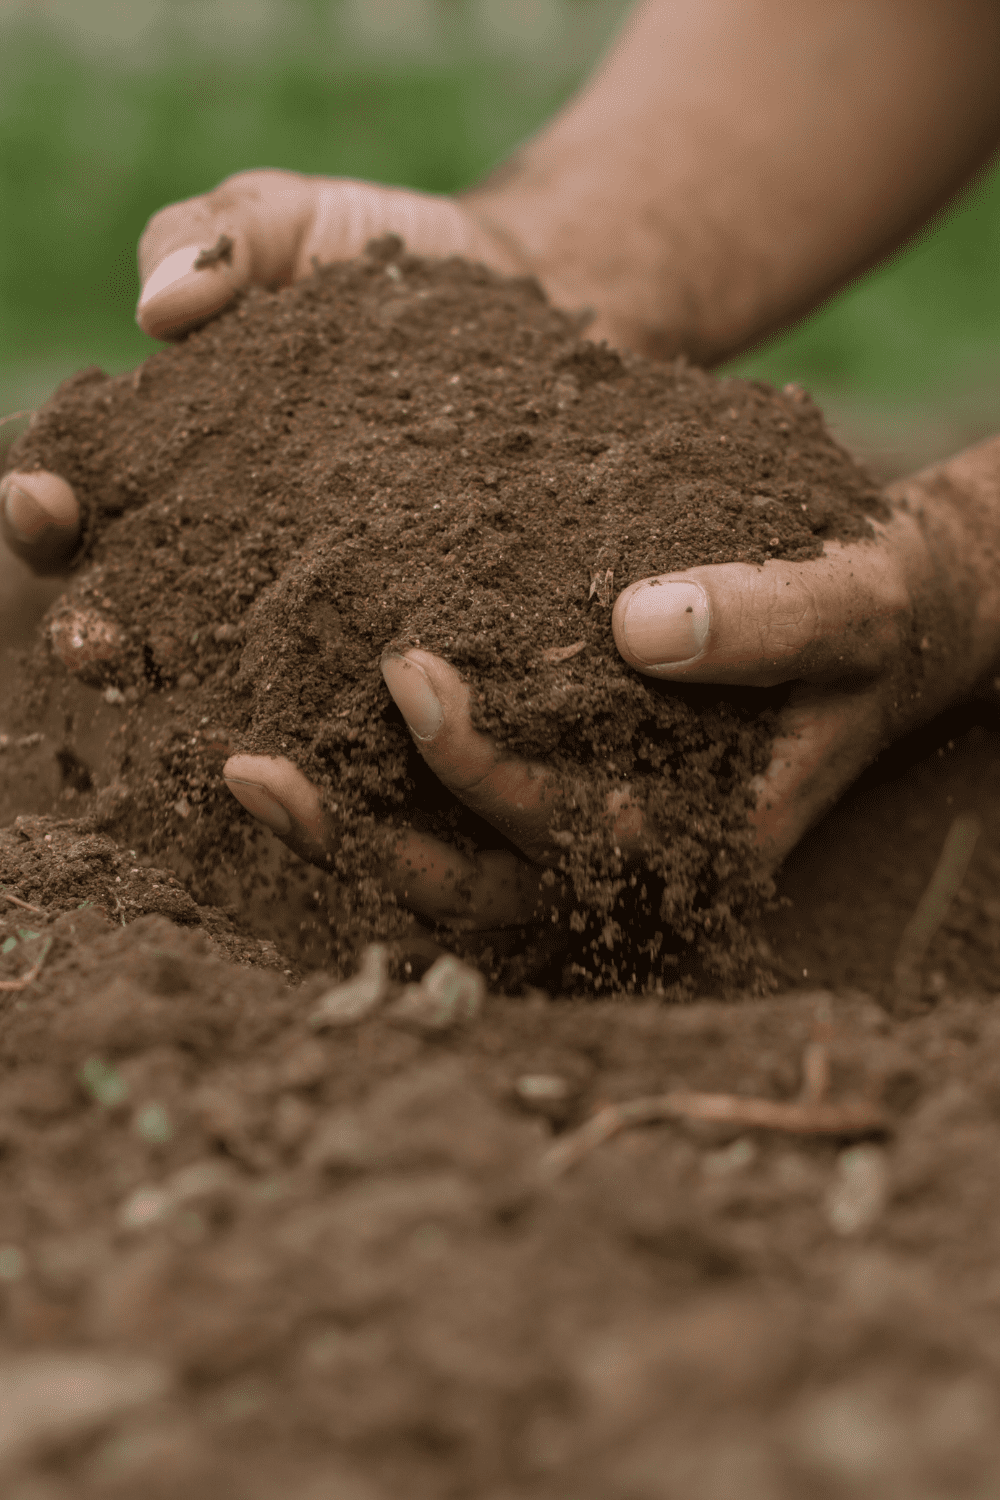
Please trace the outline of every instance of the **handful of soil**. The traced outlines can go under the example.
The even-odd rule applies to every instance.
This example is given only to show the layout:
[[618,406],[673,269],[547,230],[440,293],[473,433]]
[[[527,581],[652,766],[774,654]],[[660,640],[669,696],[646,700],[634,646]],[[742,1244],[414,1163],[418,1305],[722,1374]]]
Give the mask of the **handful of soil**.
[[[772,727],[762,697],[661,685],[626,667],[614,645],[609,622],[614,596],[635,579],[701,564],[817,556],[825,537],[860,538],[881,506],[872,483],[830,436],[808,396],[618,354],[582,340],[576,321],[548,305],[535,282],[503,278],[461,260],[422,261],[389,236],[355,262],[316,269],[312,278],[276,292],[253,290],[215,321],[120,378],[87,369],[63,384],[8,456],[11,467],[52,469],[72,483],[86,516],[77,574],[28,666],[26,685],[59,688],[67,640],[88,632],[93,647],[83,673],[120,716],[99,781],[119,778],[130,789],[122,836],[151,852],[181,847],[200,880],[199,899],[212,901],[214,872],[233,862],[242,814],[220,784],[220,760],[231,748],[290,757],[320,786],[343,831],[334,869],[344,888],[344,957],[374,934],[391,935],[404,919],[377,883],[389,828],[412,825],[467,845],[504,842],[452,801],[426,770],[379,675],[385,646],[417,644],[450,660],[473,686],[474,721],[509,751],[547,761],[563,789],[555,815],[565,856],[552,884],[572,898],[573,983],[628,988],[675,979],[684,953],[726,983],[747,978],[753,922],[769,885],[756,868],[747,823],[750,779],[766,765]],[[602,815],[608,790],[624,784],[656,833],[639,865],[625,865]]]

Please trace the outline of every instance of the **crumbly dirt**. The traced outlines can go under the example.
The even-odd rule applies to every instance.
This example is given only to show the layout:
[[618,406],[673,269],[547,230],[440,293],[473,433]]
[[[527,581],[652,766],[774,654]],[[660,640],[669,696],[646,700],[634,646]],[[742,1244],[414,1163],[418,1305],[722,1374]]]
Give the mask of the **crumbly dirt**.
[[[986,705],[886,758],[790,861],[780,886],[792,904],[769,919],[773,959],[799,986],[777,997],[669,1005],[649,999],[490,995],[477,1019],[429,1037],[402,1028],[385,1012],[336,1031],[311,1024],[330,975],[291,979],[281,952],[234,938],[221,914],[197,907],[168,873],[150,868],[76,820],[26,815],[0,833],[0,886],[35,906],[3,910],[2,978],[22,976],[51,943],[31,988],[5,993],[0,1023],[0,1492],[14,1500],[298,1500],[469,1497],[499,1500],[799,1500],[804,1493],[830,1500],[978,1500],[992,1494],[1000,1452],[1000,1329],[996,1277],[1000,1180],[1000,1024],[997,1014],[1000,717]],[[682,1088],[780,1100],[799,1094],[808,1047],[827,1052],[830,1102],[869,1101],[885,1111],[886,1132],[862,1141],[671,1123],[624,1131],[551,1183],[537,1175],[546,1148],[606,1104]],[[983,819],[984,835],[960,895],[926,958],[923,999],[904,1016],[893,1011],[887,981],[900,932],[933,867],[951,817],[969,809]]]
[[[344,921],[341,882],[296,864],[249,824],[219,860],[256,869],[254,888],[190,860],[178,835],[202,805],[184,750],[198,729],[205,787],[218,769],[211,675],[185,689],[163,677],[122,686],[133,702],[106,702],[97,688],[68,683],[34,724],[0,723],[0,729],[0,1379],[0,1494],[9,1500],[551,1500],[992,1500],[1000,1458],[1000,989],[1000,707],[991,699],[950,715],[885,755],[787,861],[757,940],[783,994],[731,993],[721,977],[688,1003],[537,989],[489,994],[479,1014],[429,1034],[401,1024],[390,1008],[332,1030],[313,1021],[344,960],[329,920]],[[538,1171],[549,1147],[609,1104],[684,1089],[787,1102],[799,1096],[818,1054],[827,1062],[826,1102],[877,1105],[885,1127],[863,1139],[671,1122],[622,1131],[553,1181]],[[968,873],[924,960],[920,998],[899,1009],[890,983],[894,954],[955,816],[971,811],[984,828]],[[142,846],[122,838],[138,802],[124,765],[102,773],[102,750],[117,738],[189,809]],[[228,685],[241,644],[220,643]]]
[[[57,655],[85,610],[101,617],[85,679],[108,690],[120,709],[92,781],[124,783],[132,798],[118,836],[152,857],[184,860],[198,901],[221,905],[220,872],[250,883],[239,822],[217,772],[228,748],[288,755],[321,785],[342,837],[335,861],[341,963],[352,962],[359,939],[400,932],[403,919],[376,879],[387,858],[388,830],[413,825],[470,847],[503,842],[443,794],[424,768],[377,670],[383,649],[412,643],[442,653],[474,684],[474,720],[507,751],[544,759],[557,780],[553,826],[564,852],[552,898],[572,907],[561,945],[564,983],[603,988],[693,987],[693,974],[746,983],[757,959],[752,934],[770,887],[756,865],[746,824],[749,779],[766,764],[771,724],[764,699],[660,685],[624,666],[610,633],[613,598],[633,580],[698,564],[816,556],[825,538],[863,536],[882,505],[869,478],[832,439],[807,395],[625,357],[591,343],[527,281],[507,280],[460,261],[422,262],[389,237],[359,260],[275,293],[256,290],[211,325],[120,378],[86,370],[63,385],[8,456],[10,465],[53,469],[73,484],[87,516],[77,575],[26,670],[32,728],[44,688],[57,701],[67,675]],[[603,812],[609,789],[625,784],[652,832],[642,863],[626,865]],[[479,960],[498,974],[501,955],[487,950]]]

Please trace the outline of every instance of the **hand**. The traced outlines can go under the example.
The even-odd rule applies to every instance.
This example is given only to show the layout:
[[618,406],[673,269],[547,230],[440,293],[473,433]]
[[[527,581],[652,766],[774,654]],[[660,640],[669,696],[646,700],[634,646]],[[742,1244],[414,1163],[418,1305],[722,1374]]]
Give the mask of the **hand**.
[[644,580],[624,590],[613,608],[614,636],[624,658],[642,673],[665,680],[759,686],[792,683],[768,770],[758,780],[754,821],[765,860],[773,868],[885,746],[968,694],[996,670],[1000,655],[1000,439],[995,438],[890,488],[891,520],[873,524],[873,540],[853,544],[827,543],[822,558],[804,563],[729,564]]
[[[138,253],[142,289],[137,310],[138,325],[153,338],[175,339],[218,314],[246,287],[288,284],[311,274],[314,258],[323,263],[350,258],[360,253],[371,239],[390,232],[401,234],[412,252],[430,256],[462,255],[509,274],[525,269],[515,251],[481,216],[481,209],[446,198],[352,180],[312,177],[276,170],[256,170],[234,175],[209,194],[167,207],[152,217],[140,241]],[[71,487],[58,476],[40,471],[6,474],[0,484],[0,531],[8,547],[40,575],[67,572],[80,541],[80,510]]]
[[[638,671],[666,680],[767,687],[793,682],[767,771],[758,779],[755,823],[763,858],[773,868],[883,747],[971,691],[1000,661],[1000,438],[891,488],[892,518],[873,525],[873,539],[853,544],[829,543],[815,562],[703,567],[634,583],[616,601],[611,623],[619,650]],[[469,861],[431,840],[401,839],[394,888],[407,905],[428,917],[469,927],[529,921],[559,905],[543,871],[559,861],[548,830],[547,799],[551,784],[544,767],[504,755],[470,724],[469,689],[450,665],[420,649],[383,659],[384,679],[429,767],[456,796],[507,836],[526,855],[523,863],[500,853]],[[336,844],[336,831],[324,823],[318,796],[289,761],[234,755],[224,769],[230,789],[297,851],[321,864]],[[643,837],[639,813],[622,790],[607,806],[615,841],[628,853]]]

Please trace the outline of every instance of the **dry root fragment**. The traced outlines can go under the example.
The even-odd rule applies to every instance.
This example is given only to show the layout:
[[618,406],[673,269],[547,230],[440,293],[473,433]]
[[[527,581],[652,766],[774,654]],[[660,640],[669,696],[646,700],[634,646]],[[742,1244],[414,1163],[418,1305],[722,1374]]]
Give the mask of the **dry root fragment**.
[[613,585],[614,570],[610,567],[605,570],[597,569],[592,573],[588,599],[592,598],[596,595],[600,606],[604,608],[610,608]]
[[[692,1120],[755,1129],[767,1129],[792,1134],[844,1137],[882,1134],[888,1130],[888,1118],[878,1106],[865,1102],[826,1104],[812,1097],[808,1061],[805,1069],[806,1083],[799,1101],[781,1101],[680,1090],[605,1107],[575,1131],[566,1134],[543,1155],[537,1169],[543,1181],[553,1181],[596,1148],[625,1128],[667,1120]],[[825,1054],[822,1079],[814,1079],[825,1088]]]
[[556,664],[570,659],[582,652],[586,644],[585,640],[580,640],[564,647],[553,647],[542,651],[541,656],[543,661],[549,664]]
[[928,948],[961,886],[975,850],[982,828],[980,821],[973,813],[955,817],[944,842],[939,859],[929,883],[902,935],[893,970],[893,984],[897,1004],[905,1005],[919,999],[921,988],[921,967]]
[[47,915],[46,910],[23,900],[7,891],[0,891],[0,895],[10,903],[19,908],[40,915]]
[[11,992],[25,991],[38,977],[52,944],[52,938],[47,938],[39,956],[35,963],[23,976],[15,980],[0,980],[0,991]]

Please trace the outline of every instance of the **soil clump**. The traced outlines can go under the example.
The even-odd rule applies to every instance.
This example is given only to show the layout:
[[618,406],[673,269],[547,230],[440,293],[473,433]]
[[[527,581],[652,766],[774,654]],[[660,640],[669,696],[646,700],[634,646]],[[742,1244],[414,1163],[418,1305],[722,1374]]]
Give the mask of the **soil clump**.
[[[771,887],[756,869],[746,822],[750,779],[766,765],[771,725],[764,696],[661,686],[623,664],[609,629],[613,598],[634,579],[708,563],[814,557],[825,539],[862,537],[882,507],[872,483],[832,438],[805,392],[707,376],[681,362],[664,367],[593,345],[526,280],[507,280],[461,261],[420,261],[390,237],[352,264],[317,268],[313,278],[276,292],[253,290],[212,323],[119,378],[88,369],[63,384],[8,455],[10,467],[52,469],[73,484],[87,518],[76,571],[21,679],[24,728],[36,727],[45,693],[54,704],[73,691],[60,657],[81,629],[92,645],[81,673],[112,708],[101,765],[72,771],[82,796],[118,783],[127,790],[107,831],[184,871],[198,903],[225,905],[220,874],[245,882],[239,812],[220,783],[221,759],[232,749],[287,755],[319,784],[342,832],[333,870],[340,890],[336,943],[346,964],[367,937],[401,931],[404,918],[377,884],[390,828],[413,825],[470,847],[504,842],[446,796],[428,774],[377,671],[383,649],[414,644],[442,654],[471,682],[475,722],[510,752],[545,760],[558,778],[553,826],[564,851],[552,890],[571,910],[569,983],[597,988],[670,984],[693,966],[718,982],[745,979],[757,954],[751,933]],[[603,813],[607,791],[624,783],[652,831],[640,866],[626,866]]]

